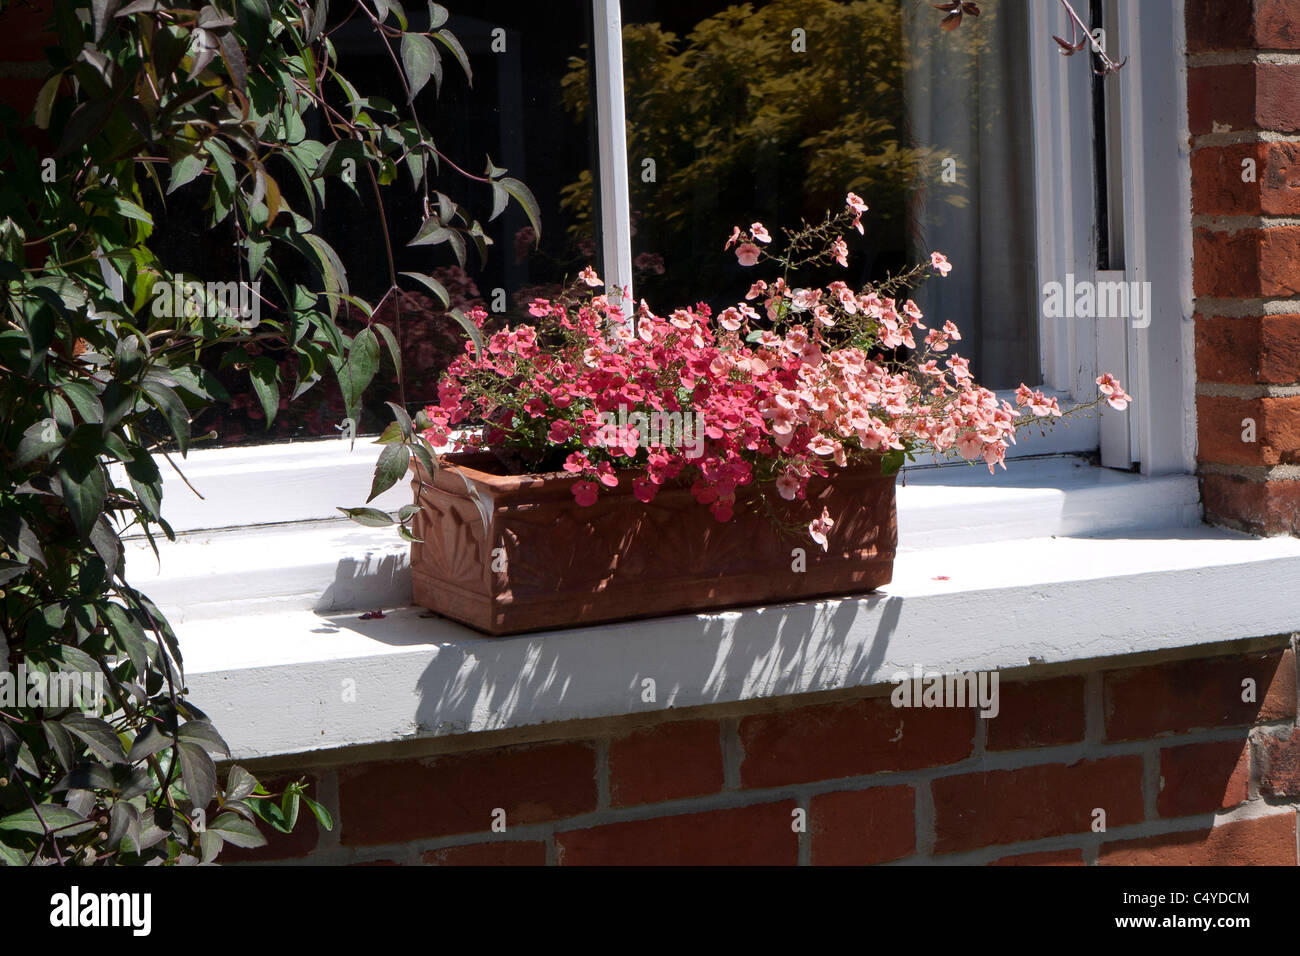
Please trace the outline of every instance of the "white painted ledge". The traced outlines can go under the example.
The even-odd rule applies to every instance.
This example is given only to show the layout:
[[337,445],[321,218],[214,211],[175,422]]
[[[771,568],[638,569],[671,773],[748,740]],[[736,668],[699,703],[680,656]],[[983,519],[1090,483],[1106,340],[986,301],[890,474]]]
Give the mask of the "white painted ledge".
[[[1200,526],[1196,479],[1189,476],[1149,477],[1094,468],[1077,458],[1024,459],[992,477],[983,467],[911,468],[899,488],[900,549],[893,583],[876,595],[705,615],[690,615],[492,639],[410,607],[409,551],[393,532],[330,518],[336,505],[358,503],[368,485],[374,445],[326,442],[196,454],[187,474],[209,498],[199,503],[177,481],[168,483],[168,505],[184,532],[155,559],[141,539],[129,543],[130,580],[153,596],[178,628],[194,702],[217,720],[239,760],[491,730],[878,685],[917,665],[939,671],[1024,667],[1288,632],[1300,627],[1300,540],[1258,539]],[[408,498],[399,486],[380,503],[394,509]],[[642,680],[656,681],[656,703],[642,702]],[[379,608],[387,616],[363,622],[360,612]]]
[[[389,612],[384,619],[362,621],[356,613],[320,617],[307,609],[192,622],[180,628],[192,698],[217,721],[239,759],[508,728],[877,685],[916,665],[943,672],[1007,668],[1175,648],[1294,631],[1300,624],[1300,541],[1288,538],[1258,539],[1214,529],[1201,528],[1126,537],[1044,538],[905,552],[898,557],[894,582],[877,595],[706,615],[691,615],[503,638],[488,638],[410,607]],[[642,702],[643,679],[657,683],[657,703]]]

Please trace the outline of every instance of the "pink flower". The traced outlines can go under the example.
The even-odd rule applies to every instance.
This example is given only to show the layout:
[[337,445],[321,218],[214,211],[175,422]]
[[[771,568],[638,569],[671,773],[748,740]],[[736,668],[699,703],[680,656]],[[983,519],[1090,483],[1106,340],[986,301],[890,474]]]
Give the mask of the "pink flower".
[[751,226],[751,233],[754,239],[760,242],[767,243],[771,243],[771,235],[761,222],[754,222]]
[[548,434],[549,439],[557,444],[564,444],[572,437],[575,431],[571,423],[563,420],[557,420],[551,424]]
[[644,503],[648,503],[652,501],[656,495],[659,489],[658,485],[647,477],[641,477],[633,480],[633,492],[635,497],[640,501]]
[[594,505],[598,496],[598,488],[595,483],[588,481],[579,481],[574,483],[571,489],[576,502],[580,506],[585,507]]
[[742,325],[742,320],[741,313],[733,307],[727,309],[720,313],[718,319],[719,323],[723,329],[734,332],[739,330]]
[[736,254],[739,262],[742,266],[751,267],[757,264],[761,251],[759,247],[749,242],[740,244],[736,249]]
[[724,251],[730,249],[741,237],[741,229],[737,226],[733,228],[733,232],[724,246]]
[[563,466],[563,470],[570,473],[579,473],[586,470],[590,467],[590,463],[585,453],[580,452],[570,453]]
[[848,192],[846,199],[846,204],[848,209],[859,215],[867,211],[869,207],[864,201],[853,192]]
[[952,267],[944,255],[938,252],[932,252],[931,257],[931,262],[932,266],[941,276],[945,276],[951,271]]
[[945,335],[950,339],[954,341],[960,341],[962,337],[957,326],[952,321],[945,321],[943,328]]
[[1132,400],[1132,396],[1126,393],[1118,379],[1108,372],[1095,379],[1101,393],[1107,397],[1108,405],[1117,410],[1125,410]]
[[591,266],[586,266],[579,274],[579,278],[588,286],[593,288],[601,286],[603,282]]
[[833,241],[831,247],[832,255],[836,262],[842,267],[847,267],[847,261],[848,249],[846,244],[842,238],[838,237]]
[[777,478],[775,484],[778,492],[783,499],[788,500],[794,500],[799,492],[801,483],[797,476],[787,473]]
[[827,536],[834,523],[825,507],[823,510],[821,516],[810,523],[808,527],[810,536],[814,541],[822,547],[823,551],[828,551],[828,540]]

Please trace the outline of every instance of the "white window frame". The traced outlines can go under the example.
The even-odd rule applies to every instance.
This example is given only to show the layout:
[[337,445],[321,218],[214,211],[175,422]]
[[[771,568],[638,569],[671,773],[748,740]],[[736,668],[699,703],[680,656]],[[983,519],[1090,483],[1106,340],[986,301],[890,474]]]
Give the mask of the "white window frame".
[[[1094,396],[1098,365],[1119,375],[1137,399],[1129,413],[1104,412],[1013,446],[1009,458],[1100,450],[1105,464],[1126,468],[1136,460],[1145,475],[1192,475],[1195,469],[1193,305],[1191,287],[1190,173],[1185,103],[1186,65],[1181,0],[1168,4],[1148,4],[1122,3],[1114,47],[1130,60],[1117,78],[1121,151],[1126,279],[1152,282],[1153,312],[1150,327],[1138,331],[1112,320],[1058,319],[1039,324],[1045,389],[1065,399]],[[337,518],[335,506],[360,503],[374,463],[374,446],[360,438],[354,447],[335,438],[310,441],[198,451],[182,466],[208,500],[198,500],[177,480],[168,480],[168,517],[179,531]],[[1068,35],[1068,24],[1056,0],[1029,0],[1030,60],[1034,96],[1035,150],[1040,285],[1073,271],[1078,279],[1096,277],[1089,70],[1082,57],[1063,59],[1050,41],[1051,34]],[[621,15],[618,0],[594,0],[603,237],[608,284],[632,292],[627,150],[622,91]],[[402,482],[375,503],[394,510],[406,501]]]
[[[1185,138],[1185,110],[1170,110],[1170,104],[1184,102],[1185,62],[1180,16],[1183,2],[1143,5],[1141,21],[1135,1],[1115,6],[1121,21],[1110,32],[1131,61],[1110,83],[1117,84],[1120,182],[1111,187],[1123,189],[1125,268],[1114,273],[1099,273],[1094,244],[1095,215],[1091,75],[1084,62],[1089,53],[1065,60],[1049,36],[1069,34],[1069,20],[1057,0],[1029,0],[1028,9],[1038,247],[1038,287],[1072,273],[1078,281],[1152,281],[1153,311],[1150,329],[1137,330],[1115,320],[1039,317],[1041,384],[1064,403],[1096,396],[1095,376],[1112,371],[1139,400],[1130,413],[1108,408],[1012,448],[1008,457],[1099,451],[1104,465],[1126,469],[1138,462],[1144,474],[1190,473],[1194,468],[1191,376],[1190,181],[1187,150],[1178,148],[1180,134]],[[608,287],[634,294],[623,72],[620,0],[593,0],[596,104],[604,268]]]

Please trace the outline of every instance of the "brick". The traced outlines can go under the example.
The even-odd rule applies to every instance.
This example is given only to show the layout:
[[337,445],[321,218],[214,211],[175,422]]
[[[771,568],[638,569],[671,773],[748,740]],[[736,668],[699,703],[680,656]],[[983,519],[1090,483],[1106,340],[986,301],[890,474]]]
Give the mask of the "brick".
[[1287,225],[1263,229],[1249,228],[1232,231],[1222,231],[1198,228],[1193,231],[1194,289],[1198,297],[1228,298],[1289,297],[1300,294],[1300,226]]
[[[1221,396],[1197,396],[1198,456],[1200,460],[1225,464],[1251,466],[1273,466],[1300,462],[1300,397],[1246,399]],[[1248,418],[1255,422],[1254,441],[1243,440],[1246,433],[1243,423]]]
[[[1255,0],[1254,23],[1254,44],[1261,49],[1300,51],[1300,0]],[[1207,0],[1221,6],[1235,6],[1232,4],[1223,4],[1218,0]]]
[[[1300,226],[1282,226],[1261,230],[1260,237],[1259,288],[1264,297],[1292,297],[1300,295]],[[1300,98],[1300,89],[1296,94]]]
[[755,865],[796,865],[798,856],[798,834],[793,830],[795,802],[782,802],[617,823],[556,833],[558,860],[561,865],[637,865],[644,866]]
[[1188,70],[1187,88],[1189,129],[1194,136],[1217,131],[1252,129],[1255,125],[1256,69],[1254,64],[1233,64],[1229,65],[1195,67]]
[[1001,684],[999,688],[999,714],[987,721],[987,749],[992,751],[1050,746],[1083,741],[1086,727],[1085,698],[1085,681],[1081,676]]
[[53,0],[35,0],[35,2],[12,2],[2,17],[4,30],[0,30],[0,62],[45,60],[45,47],[55,44],[55,35],[44,29],[50,19],[53,8]]
[[1196,297],[1229,298],[1258,298],[1261,294],[1261,229],[1245,229],[1234,232],[1216,231],[1197,227],[1193,230],[1194,290]]
[[1262,735],[1259,740],[1262,767],[1259,776],[1260,792],[1267,795],[1294,799],[1300,797],[1300,727],[1285,736]]
[[1262,149],[1263,157],[1256,170],[1259,181],[1259,211],[1264,214],[1284,216],[1300,215],[1300,144],[1293,142],[1271,142],[1254,144]]
[[1261,130],[1291,133],[1300,131],[1300,64],[1259,63],[1255,67],[1256,98],[1255,109],[1255,122]]
[[610,794],[612,806],[630,806],[718,792],[723,788],[724,776],[720,729],[718,721],[683,721],[660,724],[611,742],[609,752]]
[[1187,866],[1228,865],[1280,865],[1291,866],[1296,864],[1296,822],[1294,810],[1266,817],[1228,823],[1209,829],[1192,830],[1134,840],[1114,841],[1101,845],[1099,865]]
[[894,708],[887,696],[842,704],[820,705],[742,718],[739,730],[742,749],[741,780],[744,787],[764,787],[832,779],[888,771],[911,770],[954,763],[969,756],[973,750],[975,711],[970,708]]
[[1142,759],[1134,755],[1065,764],[1052,764],[944,777],[931,782],[935,813],[935,854],[939,854],[1090,831],[1095,808],[1104,809],[1108,828],[1142,821],[1144,816],[1142,786]]
[[426,852],[422,858],[425,864],[443,866],[546,866],[546,845],[539,841],[493,841],[445,848]]
[[41,80],[22,77],[0,77],[0,104],[6,105],[14,109],[21,118],[27,118],[34,108],[36,99],[42,84]]
[[[1225,146],[1204,147],[1193,152],[1191,158],[1192,210],[1194,214],[1217,215],[1257,215],[1261,213],[1261,180],[1264,174],[1266,143],[1244,143]],[[1256,169],[1253,181],[1243,181],[1243,164],[1244,160],[1252,160]]]
[[[1300,212],[1300,144],[1292,142],[1251,142],[1219,146],[1205,146],[1194,151],[1191,158],[1192,199],[1193,213],[1218,216],[1239,215],[1262,215],[1293,216]],[[1242,179],[1249,167],[1242,166],[1247,159],[1254,162],[1254,178],[1249,181]]]
[[1008,856],[994,861],[988,865],[995,866],[1080,866],[1084,865],[1082,849],[1067,849],[1069,850],[1046,851]]
[[[278,831],[260,820],[255,824],[268,842],[265,846],[254,848],[241,848],[226,843],[217,859],[220,864],[239,863],[256,863],[305,858],[316,849],[320,839],[321,831],[314,816],[304,807],[300,807],[299,817],[293,830],[287,834]],[[258,776],[258,781],[272,793],[280,793],[287,784],[304,779],[304,774],[276,776]],[[307,777],[307,795],[315,799],[319,799],[319,783],[315,778]]]
[[428,761],[397,761],[364,765],[340,773],[341,842],[346,845],[371,845],[490,830],[495,808],[505,809],[507,826],[556,820],[596,809],[595,752],[589,743],[555,743],[444,756]]
[[1162,749],[1160,753],[1160,787],[1157,799],[1157,811],[1163,818],[1215,812],[1236,807],[1247,800],[1250,765],[1249,742],[1244,738],[1236,740],[1192,744]]
[[911,786],[893,786],[854,791],[840,791],[814,796],[810,804],[811,861],[813,865],[865,865],[885,862],[913,855],[916,846],[914,816],[915,794]]
[[1234,318],[1198,315],[1196,319],[1196,366],[1198,381],[1227,384],[1294,384],[1300,382],[1300,315],[1271,315]]
[[1253,43],[1253,22],[1249,3],[1226,3],[1221,0],[1186,0],[1185,11],[1186,38],[1188,53],[1246,49]]
[[[1106,736],[1109,740],[1145,739],[1165,733],[1205,728],[1249,725],[1253,723],[1293,717],[1296,711],[1295,656],[1289,649],[1166,663],[1111,671],[1103,675]],[[1243,701],[1243,681],[1249,677],[1256,682],[1256,701]]]
[[1233,476],[1215,475],[1203,475],[1200,482],[1206,520],[1211,523],[1230,523],[1242,526],[1251,533],[1268,535],[1283,534],[1300,534],[1300,481],[1286,480],[1254,481]]

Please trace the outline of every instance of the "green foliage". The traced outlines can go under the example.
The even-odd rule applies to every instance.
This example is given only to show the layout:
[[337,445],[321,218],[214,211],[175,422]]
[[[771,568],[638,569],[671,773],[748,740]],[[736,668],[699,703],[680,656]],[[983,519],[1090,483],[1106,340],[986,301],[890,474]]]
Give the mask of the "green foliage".
[[[284,394],[296,398],[328,377],[336,379],[352,415],[385,357],[401,366],[392,330],[376,321],[351,336],[337,323],[341,301],[372,317],[375,309],[351,295],[339,256],[312,223],[330,188],[367,188],[375,195],[403,171],[425,202],[427,242],[450,244],[461,261],[469,243],[486,250],[482,228],[469,211],[434,186],[441,153],[414,109],[415,94],[431,79],[437,87],[447,53],[469,74],[469,64],[438,3],[420,10],[430,29],[414,30],[398,0],[329,5],[323,0],[226,0],[194,6],[162,0],[58,0],[52,20],[47,77],[28,116],[0,106],[0,671],[87,676],[80,701],[61,707],[0,695],[0,860],[9,863],[192,863],[213,861],[225,843],[248,848],[264,842],[254,820],[288,831],[304,805],[327,827],[329,815],[296,784],[270,795],[240,766],[223,767],[230,750],[205,715],[186,698],[180,646],[159,608],[125,580],[123,535],[174,535],[164,516],[162,471],[197,440],[189,425],[199,411],[227,397],[204,361],[213,355],[246,372],[270,423]],[[186,196],[201,204],[202,227],[227,237],[239,252],[228,273],[204,276],[209,282],[260,282],[260,321],[251,322],[207,291],[179,284],[154,231],[170,222]],[[341,71],[328,27],[346,14],[367,22],[398,65],[408,102],[400,106],[362,95]],[[536,205],[526,187],[489,162],[486,177],[468,176],[495,214],[512,198],[535,218]],[[297,355],[298,381],[283,381],[276,364],[246,349],[272,343]],[[384,464],[385,479],[406,461],[397,451]],[[390,259],[391,291],[400,292]]]
[[[931,151],[910,147],[897,123],[904,114],[904,77],[908,67],[899,0],[776,0],[762,4],[738,3],[699,21],[686,36],[678,36],[656,23],[624,25],[623,39],[629,157],[633,157],[631,208],[641,215],[644,248],[663,251],[690,244],[700,220],[713,229],[743,222],[740,217],[754,211],[754,186],[779,191],[803,218],[813,223],[841,205],[846,188],[869,198],[875,222],[898,232],[906,220],[906,198],[934,157]],[[587,109],[586,63],[575,59],[564,81],[565,105],[580,119]],[[590,175],[565,189],[565,205],[577,218],[576,231],[588,228]],[[655,158],[657,179],[646,183],[638,173],[639,157]],[[792,52],[792,29],[803,29],[815,52]],[[713,288],[719,282],[715,265],[704,261],[705,277],[695,287]]]

